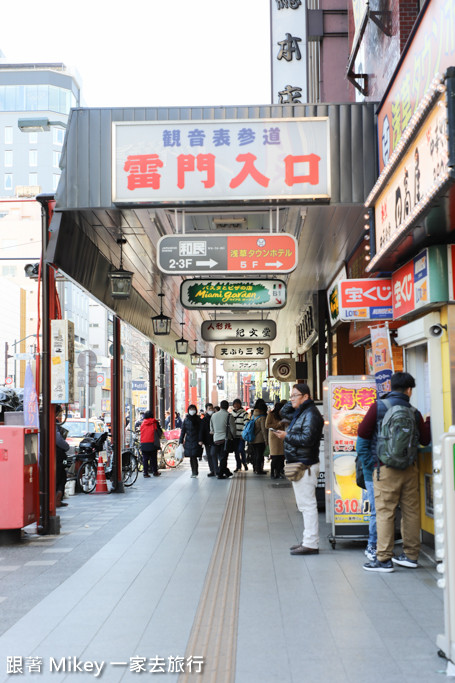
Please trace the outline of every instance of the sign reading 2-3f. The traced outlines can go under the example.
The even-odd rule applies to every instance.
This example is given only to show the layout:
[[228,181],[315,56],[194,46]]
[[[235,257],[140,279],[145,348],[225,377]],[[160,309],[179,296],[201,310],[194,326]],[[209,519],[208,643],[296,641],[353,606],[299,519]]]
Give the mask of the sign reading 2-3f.
[[168,235],[161,237],[158,243],[158,266],[162,272],[170,274],[194,274],[206,272],[215,273],[243,273],[253,271],[257,273],[280,272],[285,273],[293,271],[297,264],[297,245],[294,236],[283,233],[262,233],[260,234],[214,235],[210,234],[192,235]]

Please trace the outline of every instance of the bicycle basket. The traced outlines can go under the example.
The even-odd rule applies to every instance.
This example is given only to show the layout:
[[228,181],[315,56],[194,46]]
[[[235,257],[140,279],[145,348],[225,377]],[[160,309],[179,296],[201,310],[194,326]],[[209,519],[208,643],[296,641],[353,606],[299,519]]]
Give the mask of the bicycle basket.
[[181,431],[181,429],[180,428],[176,428],[171,430],[166,430],[164,431],[164,435],[165,439],[169,441],[171,440],[175,440],[179,439]]

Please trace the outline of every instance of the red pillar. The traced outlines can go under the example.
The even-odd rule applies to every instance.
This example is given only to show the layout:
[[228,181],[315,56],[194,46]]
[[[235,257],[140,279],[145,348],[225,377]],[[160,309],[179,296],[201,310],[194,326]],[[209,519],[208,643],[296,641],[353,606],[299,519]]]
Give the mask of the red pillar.
[[174,427],[173,423],[175,412],[175,362],[173,357],[171,357],[170,362],[170,403],[171,403],[170,407],[170,411],[172,418],[172,426]]
[[190,400],[190,396],[189,375],[189,368],[185,366],[184,380],[185,384],[185,412]]

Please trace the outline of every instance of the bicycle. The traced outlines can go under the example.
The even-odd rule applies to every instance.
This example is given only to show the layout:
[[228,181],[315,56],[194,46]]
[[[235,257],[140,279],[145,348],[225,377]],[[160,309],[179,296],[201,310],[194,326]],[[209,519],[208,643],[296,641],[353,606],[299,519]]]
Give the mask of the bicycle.
[[133,451],[134,456],[136,457],[138,468],[138,472],[143,472],[143,465],[142,454],[140,446],[140,437],[139,432],[128,429],[125,433],[125,447]]
[[[179,437],[180,430],[167,431],[163,431],[163,436],[161,440],[161,446],[157,453],[158,469],[164,469],[168,468],[173,469],[177,467],[183,462],[183,457],[178,459],[175,455],[175,451],[179,443],[178,435]],[[137,460],[139,473],[143,471],[143,466],[142,455],[140,447],[140,441],[138,433],[131,430],[127,430],[126,437],[126,442],[128,446],[133,452]],[[173,438],[167,438],[172,435]]]
[[[112,480],[113,470],[113,448],[111,443],[107,439],[107,434],[105,433],[98,437],[95,434],[86,436],[80,443],[76,457],[77,460],[82,461],[77,473],[77,482],[81,490],[85,493],[91,493],[96,489],[97,471],[97,455],[103,448],[104,441],[107,455],[107,460],[104,464],[106,479]],[[122,452],[122,481],[124,485],[128,487],[134,484],[138,475],[138,462],[132,451],[129,449]]]
[[177,468],[183,461],[183,457],[181,458],[176,457],[175,452],[179,444],[178,440],[173,439],[168,441],[164,440],[165,442],[160,451],[161,454],[159,467],[162,468],[161,465],[164,464],[164,467],[173,468]]

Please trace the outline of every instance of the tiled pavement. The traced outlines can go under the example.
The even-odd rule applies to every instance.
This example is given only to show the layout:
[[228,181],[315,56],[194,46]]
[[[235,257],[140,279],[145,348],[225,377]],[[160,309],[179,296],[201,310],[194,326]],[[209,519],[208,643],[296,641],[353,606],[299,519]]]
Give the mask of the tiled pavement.
[[[101,679],[106,682],[150,680],[155,656],[163,658],[166,682],[177,681],[179,675],[170,671],[180,657],[188,657],[187,642],[195,619],[231,482],[207,478],[205,463],[198,479],[191,479],[186,467],[146,480],[141,477],[125,494],[93,496],[77,495],[68,499],[69,506],[61,510],[62,533],[58,536],[37,537],[31,527],[21,545],[0,547],[0,683],[39,681],[52,683],[92,681],[96,673],[49,671],[51,662],[72,664],[73,660],[105,662]],[[246,494],[234,660],[231,680],[236,683],[318,683],[323,680],[344,683],[404,683],[444,681],[445,663],[437,656],[436,635],[444,630],[442,592],[436,585],[437,574],[431,559],[422,554],[420,568],[379,575],[363,571],[363,545],[339,541],[334,551],[327,540],[329,529],[321,513],[321,553],[317,556],[291,557],[287,548],[301,537],[301,516],[296,509],[292,489],[282,483],[275,487],[269,477],[257,477],[250,471],[245,474]],[[212,652],[189,653],[211,662]],[[190,678],[204,682],[211,680],[206,672]],[[141,674],[135,670],[142,658],[146,670]],[[222,671],[212,680],[229,680]]]

